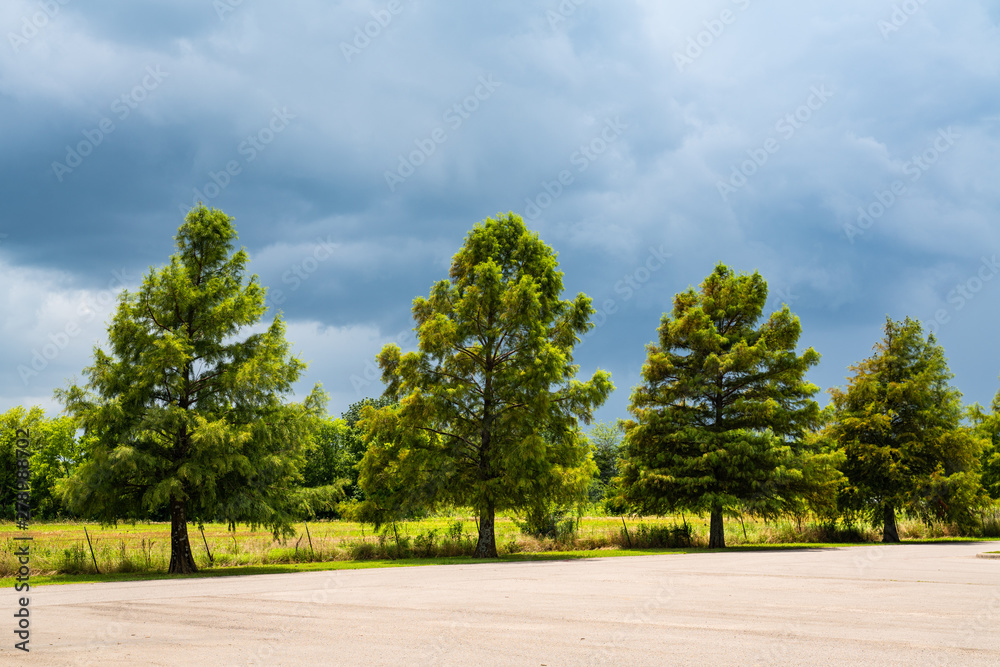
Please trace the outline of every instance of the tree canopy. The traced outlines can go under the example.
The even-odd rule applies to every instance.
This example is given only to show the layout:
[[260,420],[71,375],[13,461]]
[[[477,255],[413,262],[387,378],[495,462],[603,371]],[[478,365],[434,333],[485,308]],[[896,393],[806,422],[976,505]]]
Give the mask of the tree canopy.
[[642,369],[642,382],[632,393],[629,409],[635,419],[625,422],[626,437],[619,484],[621,498],[636,511],[660,515],[679,510],[710,513],[710,547],[725,547],[723,517],[747,510],[767,516],[791,510],[814,482],[828,480],[832,474],[826,453],[814,449],[808,436],[819,424],[820,410],[813,398],[819,388],[804,380],[805,372],[819,361],[819,355],[810,347],[800,354],[796,350],[802,326],[786,305],[759,324],[767,298],[767,284],[759,274],[737,274],[720,262],[696,291],[693,287],[675,296],[672,313],[662,315],[658,343],[647,345],[647,360]]
[[821,412],[806,373],[820,361],[814,348],[800,348],[801,324],[786,304],[765,317],[769,288],[760,273],[738,273],[720,262],[701,284],[674,295],[671,310],[663,314],[629,402],[630,419],[583,428],[615,388],[603,369],[580,382],[574,356],[595,312],[585,293],[567,299],[556,253],[513,212],[475,223],[452,259],[448,275],[412,304],[417,350],[387,344],[376,357],[386,389],[381,397],[354,401],[338,419],[325,415],[326,395],[318,385],[299,403],[290,396],[306,365],[291,353],[281,313],[265,323],[265,289],[248,267],[231,217],[201,204],[189,212],[175,237],[176,251],[162,267],[150,269],[137,289],[120,293],[105,345],[94,346],[92,363],[55,395],[68,416],[47,419],[40,408],[14,408],[0,416],[0,518],[14,516],[15,433],[30,429],[31,504],[34,517],[74,516],[108,523],[171,517],[171,574],[196,571],[187,524],[212,521],[268,527],[277,540],[292,535],[295,519],[347,517],[380,526],[435,510],[471,507],[477,515],[476,557],[496,557],[496,513],[512,513],[525,533],[566,535],[569,512],[603,500],[605,511],[661,516],[685,511],[710,516],[709,547],[725,547],[725,518],[747,514],[767,518],[814,515],[825,527],[842,519],[850,531],[859,518],[882,528],[883,541],[898,541],[897,515],[988,532],[984,509],[1000,500],[1000,391],[987,411],[977,404],[964,409],[942,348],[915,320],[886,321],[883,338]]
[[951,377],[943,351],[931,333],[925,337],[919,322],[908,318],[901,322],[886,319],[883,339],[876,344],[874,355],[854,366],[847,389],[831,388],[835,413],[831,434],[847,457],[843,469],[848,481],[840,501],[845,510],[857,512],[883,527],[883,542],[899,542],[895,516],[899,510],[926,520],[937,518],[968,523],[971,509],[981,501],[979,474],[980,458],[984,442],[968,427],[962,425],[961,393],[949,384]]
[[596,469],[578,428],[613,390],[609,374],[598,370],[588,382],[576,381],[572,352],[581,335],[591,327],[592,301],[582,293],[571,300],[562,300],[563,284],[555,253],[513,213],[476,223],[452,261],[449,279],[434,284],[428,298],[416,298],[413,305],[419,349],[403,355],[398,345],[387,345],[378,356],[388,397],[399,400],[398,407],[365,408],[363,422],[368,448],[360,467],[360,480],[369,503],[389,513],[412,507],[448,503],[472,505],[480,515],[476,557],[497,557],[494,527],[495,511],[507,509],[529,512],[541,503],[555,503],[583,495]]
[[327,399],[318,387],[300,404],[285,401],[306,365],[290,354],[283,321],[278,314],[267,328],[257,327],[265,310],[265,290],[254,276],[246,277],[247,252],[233,249],[238,236],[231,219],[221,211],[200,206],[188,213],[176,236],[177,251],[165,267],[150,270],[137,292],[123,291],[108,331],[109,351],[95,346],[93,364],[83,371],[88,381],[82,386],[72,383],[56,395],[89,438],[85,459],[63,486],[66,500],[75,510],[109,523],[125,518],[142,518],[145,513],[167,505],[171,515],[171,574],[197,570],[188,540],[187,521],[219,519],[234,524],[240,522],[270,527],[276,536],[287,535],[299,502],[293,490],[301,480],[301,465]]

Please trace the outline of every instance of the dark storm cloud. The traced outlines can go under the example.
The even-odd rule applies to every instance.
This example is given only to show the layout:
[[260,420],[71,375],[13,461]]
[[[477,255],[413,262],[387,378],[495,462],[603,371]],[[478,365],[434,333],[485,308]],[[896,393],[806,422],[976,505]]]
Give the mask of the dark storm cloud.
[[[776,7],[754,0],[719,0],[705,4],[563,0],[476,5],[409,0],[294,1],[66,2],[31,33],[38,3],[19,0],[0,8],[5,48],[0,48],[0,197],[0,295],[5,306],[4,403],[46,402],[51,390],[82,369],[110,311],[112,288],[135,287],[144,272],[167,261],[183,212],[199,200],[232,214],[274,309],[283,311],[312,365],[307,382],[322,381],[334,396],[333,411],[379,388],[368,365],[382,343],[406,338],[411,300],[447,274],[449,260],[473,223],[500,212],[518,211],[558,253],[568,292],[592,295],[600,324],[577,352],[582,376],[607,367],[619,388],[601,416],[621,417],[659,319],[677,292],[699,283],[719,260],[745,271],[760,270],[771,287],[770,309],[787,302],[803,321],[803,341],[825,355],[811,378],[823,387],[842,383],[848,367],[870,352],[886,316],[933,319],[967,399],[988,402],[995,388],[1000,356],[991,340],[1000,280],[977,278],[984,259],[999,251],[997,178],[998,2],[951,5],[881,2],[822,2]],[[72,323],[80,328],[25,382],[18,371]],[[650,254],[670,255],[651,272]]]

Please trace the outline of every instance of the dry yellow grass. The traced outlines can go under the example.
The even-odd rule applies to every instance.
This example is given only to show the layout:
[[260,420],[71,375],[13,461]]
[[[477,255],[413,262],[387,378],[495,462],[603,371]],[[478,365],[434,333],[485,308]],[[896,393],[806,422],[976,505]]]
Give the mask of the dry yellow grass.
[[[348,521],[316,521],[295,526],[297,535],[283,542],[274,539],[270,532],[239,526],[231,532],[225,524],[205,524],[204,538],[196,526],[189,526],[189,536],[198,566],[210,566],[209,551],[216,566],[230,566],[378,558],[471,556],[476,536],[475,518],[468,514],[401,522],[373,534],[371,527]],[[38,523],[26,533],[33,536],[31,559],[32,574],[94,573],[94,558],[101,573],[156,571],[167,570],[170,548],[170,523],[121,524],[112,528],[80,523]],[[500,554],[651,547],[704,547],[707,543],[707,518],[684,517],[691,530],[690,539],[670,530],[682,524],[682,517],[628,518],[628,536],[624,535],[621,517],[582,517],[574,531],[543,538],[522,534],[513,518],[503,516],[497,519],[497,543]],[[833,541],[878,541],[880,532],[869,527],[834,535],[817,524],[784,520],[775,522],[730,519],[725,523],[728,546],[792,543],[823,543]],[[17,573],[14,535],[22,533],[11,523],[0,523],[0,538],[5,544],[0,556],[0,578]],[[926,526],[917,521],[900,521],[900,536],[906,540],[956,536],[956,532],[946,525]],[[90,535],[93,557],[84,533],[85,526]]]

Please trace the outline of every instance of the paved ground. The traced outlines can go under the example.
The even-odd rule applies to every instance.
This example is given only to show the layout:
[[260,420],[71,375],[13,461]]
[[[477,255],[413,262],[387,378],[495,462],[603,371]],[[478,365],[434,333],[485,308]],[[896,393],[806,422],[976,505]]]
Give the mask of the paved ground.
[[504,563],[291,574],[199,580],[49,586],[32,590],[31,656],[13,650],[10,629],[0,649],[1,663],[139,665],[319,664],[624,665],[714,664],[1000,665],[1000,561],[974,557],[977,553],[1000,549],[997,544],[936,544],[772,552],[739,552],[526,563]]

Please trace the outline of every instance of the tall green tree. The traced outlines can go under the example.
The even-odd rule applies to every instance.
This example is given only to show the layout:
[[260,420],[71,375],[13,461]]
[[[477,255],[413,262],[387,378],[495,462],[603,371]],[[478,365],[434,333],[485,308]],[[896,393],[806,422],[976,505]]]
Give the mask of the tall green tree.
[[495,513],[506,508],[526,512],[540,502],[560,502],[569,496],[584,494],[595,469],[577,423],[587,422],[613,389],[608,372],[597,371],[588,382],[576,381],[572,352],[581,335],[590,328],[591,300],[581,293],[574,300],[562,300],[563,284],[554,252],[513,213],[476,223],[452,261],[449,278],[433,285],[428,299],[417,298],[413,305],[419,350],[403,355],[397,345],[386,346],[378,356],[388,397],[399,400],[399,406],[364,410],[363,425],[369,445],[360,467],[360,480],[368,499],[390,511],[439,503],[474,506],[480,518],[476,557],[496,557]]
[[188,537],[187,522],[213,519],[271,527],[276,537],[289,534],[298,503],[294,489],[301,480],[300,468],[327,398],[317,386],[301,405],[284,400],[306,365],[290,354],[283,321],[278,315],[266,329],[247,334],[246,329],[259,323],[265,311],[265,291],[255,275],[246,279],[247,252],[233,249],[237,236],[231,218],[220,211],[200,206],[189,212],[176,237],[177,250],[167,266],[149,271],[137,292],[123,291],[108,331],[110,351],[95,346],[93,364],[84,371],[88,382],[55,392],[67,411],[93,440],[86,459],[64,486],[65,497],[74,510],[107,523],[138,518],[167,505],[171,519],[171,574],[197,571]]
[[629,409],[635,419],[625,422],[625,447],[620,478],[616,481],[621,499],[637,511],[661,515],[680,510],[710,513],[710,548],[725,547],[724,515],[736,515],[748,506],[757,514],[772,515],[789,511],[807,489],[811,476],[803,473],[806,466],[819,464],[806,436],[818,426],[820,411],[813,397],[819,389],[803,378],[820,357],[811,347],[799,355],[796,350],[802,326],[786,305],[759,324],[768,295],[766,283],[759,274],[736,274],[720,262],[697,290],[691,288],[675,296],[672,313],[663,315],[658,331],[659,343],[648,345],[641,383],[632,394]]
[[831,388],[835,414],[831,432],[846,455],[843,471],[849,481],[840,499],[845,510],[863,514],[873,525],[883,525],[883,542],[899,542],[896,517],[899,511],[927,520],[938,519],[969,523],[972,509],[982,500],[978,466],[984,442],[969,427],[962,425],[961,393],[949,384],[951,377],[943,351],[931,333],[925,337],[919,322],[908,318],[901,322],[887,319],[883,337],[872,356],[854,366],[847,389]]

